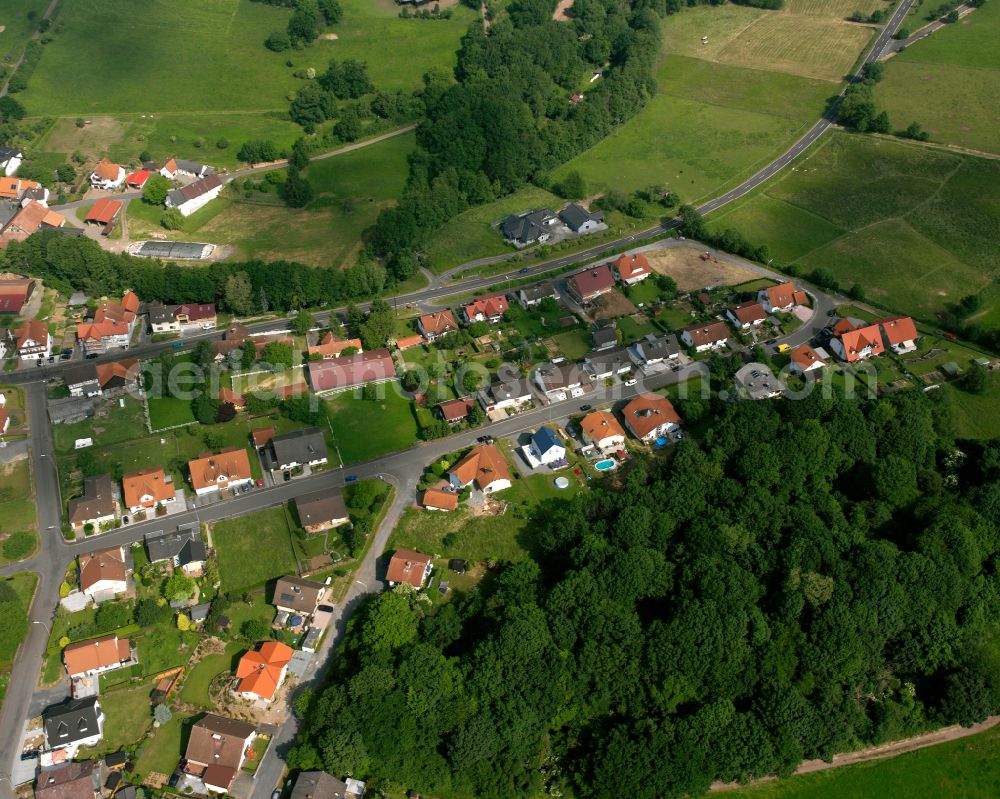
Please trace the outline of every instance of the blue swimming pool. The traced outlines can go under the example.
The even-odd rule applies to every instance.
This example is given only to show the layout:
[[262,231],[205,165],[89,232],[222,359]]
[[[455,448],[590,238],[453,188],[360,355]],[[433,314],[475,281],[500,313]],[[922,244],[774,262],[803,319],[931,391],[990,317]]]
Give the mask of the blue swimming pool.
[[609,470],[614,468],[616,464],[613,459],[604,459],[594,464],[594,467],[596,470],[603,471]]

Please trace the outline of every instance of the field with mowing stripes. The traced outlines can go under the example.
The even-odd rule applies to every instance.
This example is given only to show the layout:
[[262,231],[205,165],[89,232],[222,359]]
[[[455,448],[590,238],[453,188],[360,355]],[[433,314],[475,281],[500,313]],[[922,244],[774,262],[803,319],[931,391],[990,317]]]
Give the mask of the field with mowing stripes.
[[968,294],[982,293],[981,325],[1000,315],[1000,292],[993,290],[994,279],[1000,272],[1000,227],[995,210],[1000,202],[1000,162],[936,150],[917,145],[834,133],[774,182],[747,199],[708,218],[711,229],[735,228],[756,244],[766,244],[780,263],[795,263],[807,272],[820,267],[830,269],[844,287],[860,282],[870,298],[893,309],[931,322],[939,312]]

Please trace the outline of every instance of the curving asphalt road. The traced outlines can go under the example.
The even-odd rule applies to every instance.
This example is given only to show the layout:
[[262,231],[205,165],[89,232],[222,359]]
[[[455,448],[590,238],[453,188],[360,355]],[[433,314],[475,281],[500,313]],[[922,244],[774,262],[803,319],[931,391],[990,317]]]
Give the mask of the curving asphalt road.
[[[59,376],[73,362],[61,362],[5,375],[5,381],[25,384],[31,419],[30,437],[42,547],[32,559],[0,569],[0,576],[30,569],[41,578],[30,613],[30,632],[16,659],[0,717],[0,781],[7,796],[14,796],[9,778],[31,702],[48,638],[48,626],[58,599],[58,585],[72,557],[97,545],[92,541],[67,543],[62,539],[58,479],[52,458],[53,446],[46,412],[46,379]],[[351,473],[363,478],[384,475],[399,487],[393,506],[362,563],[345,601],[336,608],[335,634],[329,634],[313,662],[319,663],[315,677],[321,677],[347,617],[364,594],[382,589],[376,566],[397,516],[410,504],[416,477],[433,458],[473,442],[478,431],[469,431],[350,467]],[[211,520],[253,512],[287,500],[303,492],[344,484],[343,468],[254,491],[250,494],[170,517],[169,524]],[[830,127],[835,114],[833,108],[781,156],[739,186],[698,208],[706,214],[751,192],[790,163]],[[516,277],[535,276],[600,255],[610,249],[655,238],[680,225],[677,219],[581,252],[531,267]],[[293,717],[278,730],[257,774],[253,799],[266,799],[280,779],[284,767],[279,755],[294,737],[298,725]],[[512,435],[578,409],[578,399],[534,410],[489,426],[491,435]],[[633,397],[636,393],[683,380],[705,367],[696,363],[678,372],[643,381],[634,387],[599,388],[586,400],[594,404]],[[504,278],[494,276],[467,280],[451,286],[432,285],[428,289],[396,297],[399,302],[424,302],[493,285]],[[784,339],[793,345],[805,340],[825,324],[826,311],[835,307],[839,299],[811,288],[816,303],[813,321]],[[877,60],[915,1],[903,0],[876,40],[863,63]],[[139,541],[147,530],[168,529],[162,520],[132,526],[101,536],[101,545]],[[139,345],[128,356],[147,355],[170,348],[172,343]],[[215,331],[184,338],[186,346],[222,335]],[[253,324],[254,331],[284,328],[284,320]],[[719,258],[747,263],[721,252]],[[120,359],[123,352],[97,361]],[[757,272],[775,274],[751,264]],[[381,138],[407,132],[404,128]],[[859,79],[860,67],[851,79]]]

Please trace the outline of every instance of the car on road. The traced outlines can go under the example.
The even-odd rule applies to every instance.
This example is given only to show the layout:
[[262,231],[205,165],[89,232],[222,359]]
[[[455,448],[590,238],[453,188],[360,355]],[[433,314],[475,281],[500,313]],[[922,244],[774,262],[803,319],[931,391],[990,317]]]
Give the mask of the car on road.
[[60,356],[61,361],[62,360],[66,360],[71,359],[72,355],[72,352],[63,352]]
[[99,353],[89,353],[84,357],[87,359],[95,359],[99,357]]
[[345,482],[348,483],[354,482],[358,480],[358,476],[356,475],[347,475],[345,478]]
[[773,338],[766,340],[765,344],[769,346],[777,343],[777,339]]
[[176,788],[179,782],[180,776],[178,773],[173,773],[170,777],[168,781],[168,786],[172,788]]
[[636,385],[637,383],[637,379],[635,378],[630,378],[623,383],[627,387],[631,387]]
[[179,350],[179,349],[183,349],[184,345],[182,342],[177,342],[173,344],[172,345],[172,349]]
[[291,480],[291,475],[290,471],[284,471],[283,474],[283,482],[287,482]]
[[593,406],[590,404],[585,404],[580,406],[580,411],[588,411],[592,410]]
[[275,789],[271,795],[271,799],[280,799],[282,793],[282,789]]
[[786,343],[782,343],[777,346],[777,351],[780,353],[784,353],[788,352],[792,349],[790,345]]
[[488,444],[493,444],[494,440],[492,436],[487,435],[485,436],[481,436],[477,438],[477,443]]
[[127,525],[130,523],[130,519],[128,515],[122,515],[121,520],[123,525]]
[[829,317],[833,317],[837,315],[837,311],[836,309],[832,309],[827,312],[827,316]]
[[524,267],[518,270],[518,274],[524,274],[529,272],[529,268],[528,267]]

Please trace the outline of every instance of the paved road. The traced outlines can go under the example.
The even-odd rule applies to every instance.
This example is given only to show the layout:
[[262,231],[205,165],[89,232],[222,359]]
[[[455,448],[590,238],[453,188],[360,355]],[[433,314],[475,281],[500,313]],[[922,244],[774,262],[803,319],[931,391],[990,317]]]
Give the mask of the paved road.
[[[953,23],[947,23],[941,18],[923,27],[904,40],[893,39],[885,49],[884,56],[898,52],[916,43],[945,26]],[[972,12],[977,7],[967,3],[959,6],[955,9],[961,18]]]

